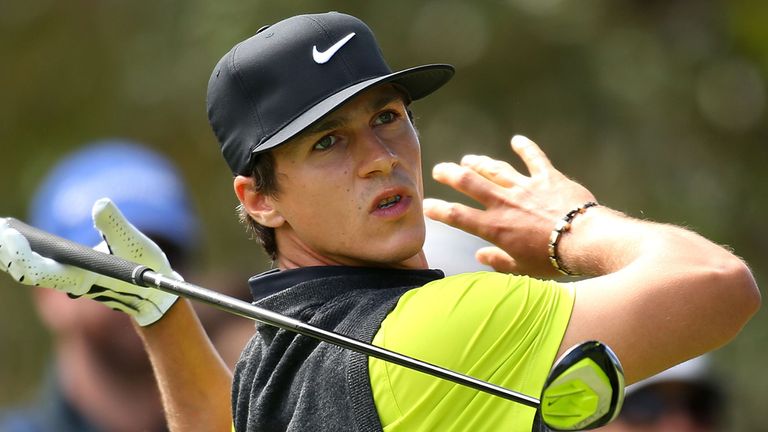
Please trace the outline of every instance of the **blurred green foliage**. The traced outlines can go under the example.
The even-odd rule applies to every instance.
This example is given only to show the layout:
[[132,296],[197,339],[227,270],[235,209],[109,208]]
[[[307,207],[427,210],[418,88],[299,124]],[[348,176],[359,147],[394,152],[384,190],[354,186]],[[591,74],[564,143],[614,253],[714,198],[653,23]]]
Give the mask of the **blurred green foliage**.
[[[768,59],[768,3],[753,0],[715,1],[564,0],[432,1],[394,0],[383,2],[302,1],[160,0],[152,2],[30,0],[22,2],[0,1],[0,215],[25,218],[28,202],[43,175],[59,157],[89,141],[107,137],[128,137],[148,144],[173,158],[187,178],[204,221],[207,242],[201,268],[261,271],[269,264],[255,243],[247,240],[235,217],[230,175],[220,156],[205,115],[205,87],[212,67],[231,46],[254,33],[260,26],[297,13],[337,10],[360,16],[373,28],[393,69],[431,62],[447,62],[458,66],[456,78],[440,92],[414,105],[423,145],[425,170],[441,160],[456,160],[466,153],[479,153],[512,160],[507,141],[512,134],[523,133],[538,142],[562,171],[590,187],[602,203],[636,216],[685,225],[720,243],[727,244],[750,263],[760,283],[765,284],[768,241],[767,213],[766,84]],[[48,336],[36,319],[27,292],[2,275],[0,295],[0,403],[19,402],[32,395],[48,350]],[[731,431],[768,431],[761,412],[768,390],[763,368],[768,320],[761,311],[734,342],[714,355],[719,373],[728,380],[732,399]],[[427,195],[467,201],[425,178]]]

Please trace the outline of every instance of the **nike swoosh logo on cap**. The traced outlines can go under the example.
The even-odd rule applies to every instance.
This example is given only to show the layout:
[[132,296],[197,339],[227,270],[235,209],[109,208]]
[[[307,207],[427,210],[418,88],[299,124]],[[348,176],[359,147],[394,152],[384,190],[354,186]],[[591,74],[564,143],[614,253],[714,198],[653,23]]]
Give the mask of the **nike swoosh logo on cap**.
[[326,50],[322,52],[318,51],[316,46],[313,46],[312,56],[314,61],[318,64],[323,64],[329,61],[333,55],[355,35],[355,32],[349,34],[337,42]]

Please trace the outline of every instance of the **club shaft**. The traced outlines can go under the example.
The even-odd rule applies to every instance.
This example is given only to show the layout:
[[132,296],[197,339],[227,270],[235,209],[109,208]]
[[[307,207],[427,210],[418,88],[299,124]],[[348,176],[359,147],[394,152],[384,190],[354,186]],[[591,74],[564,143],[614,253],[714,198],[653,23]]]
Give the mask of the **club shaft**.
[[32,249],[42,255],[60,262],[140,286],[150,286],[163,291],[208,304],[230,313],[333,344],[360,353],[443,379],[537,409],[540,403],[536,398],[398,353],[336,333],[322,329],[255,305],[200,286],[166,277],[144,266],[113,255],[102,253],[30,226],[13,218],[8,218],[8,224],[27,238]]
[[538,399],[462,374],[370,344],[336,333],[321,329],[303,322],[208,289],[166,277],[150,270],[142,272],[141,278],[145,284],[173,294],[205,303],[227,312],[310,337],[395,364],[425,373],[535,408],[540,404]]

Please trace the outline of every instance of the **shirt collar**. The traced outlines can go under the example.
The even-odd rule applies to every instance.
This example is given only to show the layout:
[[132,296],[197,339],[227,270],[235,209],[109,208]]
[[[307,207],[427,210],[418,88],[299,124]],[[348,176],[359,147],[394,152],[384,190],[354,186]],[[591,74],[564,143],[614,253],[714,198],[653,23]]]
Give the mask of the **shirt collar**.
[[373,274],[380,273],[390,275],[399,273],[403,274],[420,275],[430,279],[439,279],[445,276],[441,270],[433,269],[415,270],[366,267],[328,266],[317,266],[315,267],[305,267],[287,270],[272,269],[249,278],[249,285],[254,301],[258,301],[286,289],[306,281],[339,276],[350,276],[364,274]]

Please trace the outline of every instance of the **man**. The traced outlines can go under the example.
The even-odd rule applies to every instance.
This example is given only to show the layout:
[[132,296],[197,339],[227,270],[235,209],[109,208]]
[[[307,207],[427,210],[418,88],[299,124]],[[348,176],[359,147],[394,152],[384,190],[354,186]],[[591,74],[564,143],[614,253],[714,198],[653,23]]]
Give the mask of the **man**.
[[613,423],[600,429],[604,432],[713,432],[723,430],[725,413],[725,394],[719,382],[713,377],[708,364],[710,359],[706,356],[701,356],[690,360],[628,387],[621,414]]
[[[208,91],[208,116],[231,171],[242,214],[278,267],[249,281],[257,304],[305,321],[529,394],[538,395],[555,357],[577,342],[597,338],[616,349],[631,383],[718,346],[733,338],[759,306],[760,297],[748,267],[728,251],[685,229],[636,220],[596,204],[592,194],[557,171],[534,143],[517,135],[511,145],[530,170],[530,176],[517,172],[507,163],[480,156],[466,156],[460,164],[439,164],[433,171],[433,178],[471,196],[486,208],[481,210],[435,200],[424,201],[424,214],[484,238],[497,246],[477,253],[481,262],[503,272],[550,277],[561,271],[593,277],[567,284],[499,273],[474,273],[443,278],[440,271],[429,270],[422,248],[424,233],[420,147],[408,104],[427,95],[451,79],[451,66],[429,65],[391,73],[368,26],[349,15],[330,13],[292,17],[266,28],[234,47],[214,68]],[[531,409],[284,331],[260,326],[236,366],[231,410],[236,430],[531,430],[535,412]],[[202,333],[188,302],[149,298],[156,309],[137,302],[133,312],[152,359],[170,422],[178,430],[226,430],[232,420],[226,399],[231,377]],[[103,233],[113,253],[172,275],[172,269],[146,244],[138,254],[126,239],[142,238],[107,200],[94,205],[95,226]],[[33,284],[39,268],[46,274],[76,274],[67,289],[85,293],[92,276],[35,256],[11,229],[0,233],[12,277]],[[132,288],[102,280],[119,293]]]

